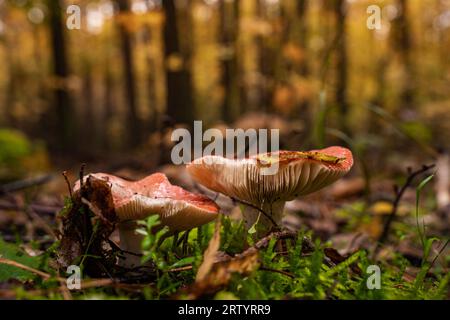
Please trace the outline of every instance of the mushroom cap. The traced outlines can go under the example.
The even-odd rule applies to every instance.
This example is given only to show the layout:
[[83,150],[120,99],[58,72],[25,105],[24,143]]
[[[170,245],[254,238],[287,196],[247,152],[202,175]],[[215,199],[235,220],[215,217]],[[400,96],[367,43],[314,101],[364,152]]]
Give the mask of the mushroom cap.
[[[117,216],[120,222],[143,219],[154,214],[159,214],[161,220],[161,224],[169,227],[170,231],[175,232],[191,229],[214,220],[217,216],[220,208],[211,200],[205,196],[191,193],[177,186],[172,185],[164,174],[160,173],[156,173],[138,181],[130,181],[105,173],[96,173],[88,175],[109,182],[111,186],[111,192]],[[80,184],[78,180],[73,188],[76,193],[79,190]]]
[[[218,156],[207,156],[196,159],[187,166],[187,170],[196,181],[214,191],[255,204],[272,203],[278,201],[288,201],[300,196],[314,192],[336,181],[350,170],[353,164],[353,157],[351,151],[345,148],[336,146],[323,149],[304,152],[294,151],[282,151],[260,154],[244,159],[229,159]],[[261,174],[261,169],[275,163],[278,163],[278,170],[272,175]]]

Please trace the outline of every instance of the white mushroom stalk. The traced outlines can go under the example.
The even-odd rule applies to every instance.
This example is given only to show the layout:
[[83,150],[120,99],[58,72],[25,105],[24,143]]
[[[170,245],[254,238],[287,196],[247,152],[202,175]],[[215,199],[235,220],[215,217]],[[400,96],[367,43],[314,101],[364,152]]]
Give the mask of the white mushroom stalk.
[[[120,237],[120,249],[135,254],[126,254],[124,265],[130,267],[140,265],[140,260],[137,254],[141,253],[141,244],[144,237],[136,232],[137,225],[135,221],[144,219],[151,215],[157,214],[160,218],[161,226],[168,226],[170,234],[192,229],[214,220],[218,216],[219,208],[214,202],[205,196],[191,193],[177,186],[172,185],[164,174],[156,173],[138,181],[128,181],[115,176],[103,173],[89,174],[110,184],[111,192],[117,217],[119,222],[118,226]],[[77,180],[74,189],[75,193],[79,190],[80,184]]]
[[[246,159],[229,159],[217,156],[207,156],[195,160],[186,166],[190,174],[197,182],[214,191],[222,193],[247,205],[243,212],[245,223],[248,229],[258,221],[260,228],[259,234],[266,232],[274,225],[280,228],[285,202],[316,191],[336,181],[350,170],[353,164],[353,158],[350,150],[340,147],[330,147],[325,149],[304,152],[292,151],[281,151],[256,155]],[[262,169],[277,164],[277,170],[268,175],[263,173]]]

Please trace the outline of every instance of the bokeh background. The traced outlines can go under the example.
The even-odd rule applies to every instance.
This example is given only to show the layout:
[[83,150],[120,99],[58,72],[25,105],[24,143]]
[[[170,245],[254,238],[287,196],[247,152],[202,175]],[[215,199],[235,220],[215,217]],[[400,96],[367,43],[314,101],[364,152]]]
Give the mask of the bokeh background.
[[[192,125],[194,119],[203,120],[204,128],[280,128],[283,148],[305,149],[334,144],[350,145],[359,160],[359,172],[366,176],[403,169],[409,163],[418,164],[446,153],[450,145],[448,137],[450,118],[450,0],[314,0],[163,0],[70,1],[44,0],[0,0],[0,172],[0,180],[14,180],[21,176],[87,162],[100,164],[104,170],[126,166],[147,170],[170,162],[170,132],[175,127]],[[68,30],[66,7],[73,3],[81,8],[81,29]],[[381,10],[381,30],[371,30],[366,26],[368,5],[378,5]]]

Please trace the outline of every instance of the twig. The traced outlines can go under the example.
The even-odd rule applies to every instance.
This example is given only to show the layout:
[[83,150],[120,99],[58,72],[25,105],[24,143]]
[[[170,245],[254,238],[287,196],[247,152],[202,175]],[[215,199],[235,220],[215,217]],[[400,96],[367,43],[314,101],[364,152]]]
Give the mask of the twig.
[[51,278],[51,275],[49,274],[33,268],[22,264],[12,260],[4,258],[0,258],[0,264],[4,264],[16,267],[21,269],[27,271],[31,272],[45,279],[47,279]]
[[81,163],[80,173],[79,171],[80,187],[80,191],[83,186],[84,180],[83,181],[84,175],[84,170],[86,165],[84,162],[82,165]]
[[242,200],[232,197],[230,197],[233,201],[246,205],[252,208],[257,210],[263,214],[272,224],[274,227],[278,229],[279,228],[277,224],[273,218],[267,213],[259,207],[253,204],[246,201]]
[[46,221],[40,216],[30,207],[28,207],[28,209],[23,211],[30,217],[28,218],[30,218],[38,223],[42,228],[44,230],[52,237],[55,239],[57,239],[58,238],[54,231]]
[[64,178],[67,185],[71,200],[72,198],[73,200],[73,194],[71,185],[67,175],[67,171],[63,171],[62,174]]
[[73,300],[72,293],[71,295],[70,291],[67,286],[67,282],[62,279],[59,280],[60,286],[60,291],[65,301],[66,300]]
[[259,270],[272,272],[281,274],[287,276],[291,278],[294,278],[294,275],[286,271],[282,270],[274,269],[262,266],[259,269]]
[[56,213],[62,209],[62,207],[54,206],[49,206],[37,204],[31,204],[27,206],[27,208],[20,206],[16,204],[2,203],[0,203],[0,210],[9,210],[22,211],[26,211],[28,207],[29,208],[30,208],[37,213],[52,214]]
[[48,182],[53,179],[54,176],[51,174],[49,175],[45,175],[27,179],[16,181],[6,184],[0,186],[0,195],[2,195],[13,192],[22,190],[30,187],[44,184]]
[[397,214],[399,204],[402,198],[405,191],[412,183],[416,177],[425,172],[429,170],[435,166],[435,164],[430,165],[423,165],[422,168],[415,171],[411,171],[411,168],[408,168],[408,175],[407,179],[403,185],[399,190],[396,187],[396,196],[393,203],[392,210],[385,223],[382,233],[378,239],[373,255],[375,257],[379,249],[381,244],[385,242],[389,233],[391,225]]
[[427,273],[429,272],[434,265],[438,258],[440,256],[447,246],[450,240],[448,238],[447,241],[445,243],[433,259],[427,271]]
[[[80,290],[89,289],[89,288],[109,286],[116,287],[120,288],[123,284],[118,283],[113,280],[109,279],[91,279],[93,280],[83,281],[80,284]],[[67,290],[66,283],[66,279],[62,278],[58,278],[58,280],[64,280],[63,284],[59,287],[55,288],[47,289],[27,290],[27,294],[32,295],[38,295],[38,296],[50,293],[57,292],[64,292],[64,290]],[[17,296],[16,291],[8,290],[0,290],[0,297],[5,298],[13,298]]]
[[[298,233],[293,231],[280,231],[278,232],[274,232],[265,237],[261,239],[252,247],[249,249],[254,248],[258,250],[259,250],[268,246],[272,238],[276,238],[277,240],[290,239],[294,239],[297,237]],[[310,251],[314,250],[314,245],[308,238],[304,237],[303,238],[303,243],[305,246],[306,251]]]
[[192,265],[190,265],[186,266],[177,268],[169,269],[168,272],[178,272],[183,271],[192,270],[193,266],[192,268]]
[[141,257],[144,255],[142,254],[133,252],[125,250],[119,247],[115,242],[110,239],[107,239],[107,241],[111,247],[112,248],[116,251],[127,254],[139,257]]

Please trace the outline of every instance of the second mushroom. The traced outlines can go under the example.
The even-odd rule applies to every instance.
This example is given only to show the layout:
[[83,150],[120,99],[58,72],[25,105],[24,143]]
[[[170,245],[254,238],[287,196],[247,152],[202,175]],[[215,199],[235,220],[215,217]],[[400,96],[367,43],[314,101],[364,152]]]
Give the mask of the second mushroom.
[[[116,213],[118,220],[118,226],[120,238],[120,247],[125,253],[125,260],[119,264],[129,267],[139,266],[140,262],[141,244],[143,237],[136,232],[138,220],[144,219],[151,215],[159,215],[161,222],[161,226],[168,226],[171,234],[192,229],[212,221],[218,216],[219,208],[214,202],[205,196],[191,193],[177,186],[172,185],[164,174],[156,173],[138,181],[129,181],[110,174],[100,173],[95,173],[88,175],[109,183]],[[74,188],[75,193],[80,190],[80,182],[77,181]]]
[[[194,180],[212,190],[238,200],[247,205],[243,211],[243,216],[247,228],[252,227],[258,221],[257,228],[259,236],[267,232],[274,226],[280,227],[285,202],[314,192],[336,181],[350,170],[353,164],[353,157],[351,151],[342,147],[333,146],[325,149],[304,152],[296,151],[282,151],[260,154],[244,159],[229,159],[218,156],[207,156],[196,159],[187,165],[187,169]],[[277,170],[272,174],[263,174],[261,169],[277,163]]]

